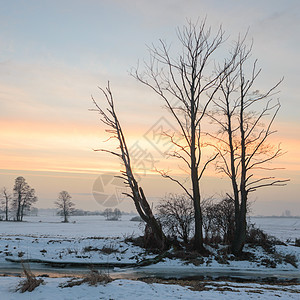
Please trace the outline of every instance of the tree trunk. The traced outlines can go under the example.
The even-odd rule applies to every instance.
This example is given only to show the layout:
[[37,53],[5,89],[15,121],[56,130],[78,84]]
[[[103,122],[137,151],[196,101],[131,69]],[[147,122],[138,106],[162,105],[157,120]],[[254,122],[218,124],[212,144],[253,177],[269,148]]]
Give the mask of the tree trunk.
[[202,253],[204,249],[203,244],[202,217],[200,203],[200,195],[198,177],[197,170],[192,171],[192,175],[193,195],[193,199],[195,215],[195,226],[194,245],[194,249]]
[[21,206],[20,220],[21,221],[23,221],[24,207],[24,205]]
[[20,217],[21,203],[21,195],[19,192],[18,196],[17,205],[17,210],[16,217],[17,221],[20,221]]
[[246,218],[246,199],[242,199],[241,207],[237,223],[236,224],[235,229],[234,240],[232,246],[232,251],[234,255],[239,256],[242,252],[245,243],[246,235],[246,225],[247,227]]
[[246,175],[247,171],[246,164],[246,147],[244,123],[244,115],[245,111],[244,104],[244,91],[243,93],[244,80],[241,74],[241,96],[240,119],[240,123],[241,149],[241,174],[240,189],[241,201],[239,210],[238,219],[236,223],[235,233],[232,250],[235,255],[240,255],[243,249],[246,237],[246,210],[247,200],[248,194],[246,188]]
[[5,214],[6,217],[5,220],[8,221],[8,198],[6,198]]
[[162,230],[162,228],[154,216],[150,207],[148,201],[147,201],[142,188],[140,186],[139,190],[141,198],[141,202],[144,211],[148,217],[148,221],[147,223],[151,228],[152,231],[154,235],[154,237],[157,243],[159,248],[163,250],[166,246],[166,238]]
[[194,249],[200,252],[204,251],[203,243],[202,216],[200,202],[200,192],[198,176],[198,170],[196,165],[195,140],[195,129],[194,124],[192,124],[191,129],[191,177],[193,193],[193,200],[195,216],[195,226],[194,245]]
[[232,122],[229,104],[229,100],[230,99],[226,98],[227,111],[228,129],[228,134],[230,153],[230,158],[231,178],[232,186],[234,194],[235,215],[235,224],[237,224],[238,223],[240,207],[239,200],[239,193],[238,188],[236,171],[235,166],[235,152],[233,142]]
[[196,156],[196,126],[195,122],[196,118],[195,104],[194,93],[194,80],[191,89],[191,143],[190,147],[191,163],[191,177],[193,193],[193,198],[195,218],[195,226],[194,245],[194,249],[200,252],[204,252],[203,241],[203,231],[202,226],[203,226],[201,209],[200,202],[200,190],[199,185],[198,170]]

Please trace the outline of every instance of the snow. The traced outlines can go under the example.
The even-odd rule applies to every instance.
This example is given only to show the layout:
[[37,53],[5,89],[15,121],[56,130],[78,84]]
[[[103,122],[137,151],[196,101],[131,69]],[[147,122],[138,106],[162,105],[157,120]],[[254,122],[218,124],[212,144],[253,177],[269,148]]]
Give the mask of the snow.
[[154,283],[149,284],[139,281],[119,279],[105,285],[91,286],[84,284],[70,288],[60,288],[59,284],[67,281],[67,278],[49,278],[45,279],[45,284],[38,287],[32,292],[19,293],[15,291],[20,279],[15,277],[3,277],[0,281],[1,299],[10,300],[21,300],[38,299],[42,300],[53,299],[54,295],[56,299],[64,300],[77,299],[119,299],[126,300],[139,299],[148,300],[157,298],[166,299],[204,299],[209,300],[222,299],[226,300],[237,299],[273,299],[280,296],[284,299],[299,299],[299,290],[297,286],[292,285],[287,287],[274,285],[263,285],[251,283],[251,284],[227,282],[206,282],[205,287],[209,290],[194,291],[185,286]]
[[[132,216],[125,216],[122,221],[107,221],[101,216],[87,216],[83,217],[72,217],[72,223],[61,223],[57,217],[55,223],[52,216],[45,221],[39,222],[40,218],[30,218],[30,222],[1,222],[1,228],[2,232],[0,235],[0,263],[4,262],[5,258],[28,259],[41,259],[51,261],[59,261],[91,263],[102,262],[113,262],[134,263],[144,258],[144,254],[141,248],[137,247],[133,247],[129,244],[124,242],[124,239],[133,235],[141,235],[140,223],[129,221]],[[115,252],[108,254],[98,251],[104,248],[108,248]]]
[[[129,221],[132,216],[126,215],[119,221],[106,221],[103,216],[84,216],[72,217],[69,224],[61,223],[59,217],[53,216],[27,217],[24,222],[0,222],[0,267],[4,270],[13,266],[16,270],[21,265],[8,262],[5,258],[22,259],[41,259],[54,262],[113,263],[135,263],[147,258],[152,258],[155,254],[148,253],[143,249],[123,240],[127,237],[140,235],[143,227],[137,222]],[[279,286],[273,287],[269,291],[266,285],[244,284],[226,282],[222,285],[229,285],[232,291],[220,291],[212,282],[208,291],[194,291],[178,285],[149,284],[134,280],[118,279],[106,285],[91,287],[85,284],[79,287],[65,288],[58,288],[59,283],[66,281],[66,278],[45,278],[45,285],[38,287],[34,292],[21,294],[14,290],[21,278],[14,277],[0,277],[0,299],[48,299],[52,299],[54,294],[60,299],[152,299],[159,296],[168,299],[211,299],[215,298],[230,299],[258,299],[273,299],[276,295],[288,299],[299,299],[299,294],[289,291],[298,291],[296,286],[288,286],[288,291]],[[245,247],[245,250],[255,252],[259,259],[253,262],[231,260],[229,264],[220,264],[214,259],[204,258],[204,262],[198,266],[179,260],[166,258],[158,264],[136,269],[119,269],[109,270],[112,278],[136,278],[145,276],[149,277],[159,274],[164,274],[168,277],[173,277],[177,274],[203,275],[214,276],[225,274],[238,276],[243,273],[251,274],[255,277],[273,276],[285,278],[290,276],[300,278],[299,270],[287,263],[278,264],[275,269],[264,266],[260,263],[261,259],[269,257],[260,247],[254,249]],[[300,219],[292,218],[252,218],[251,223],[255,222],[260,228],[284,241],[288,239],[293,240],[300,237],[299,230]],[[276,250],[284,255],[293,254],[300,260],[300,248],[293,246],[290,242],[289,246],[277,245]],[[40,269],[44,269],[44,273],[50,270],[39,264]],[[112,249],[112,254],[102,250],[107,248]],[[33,269],[34,264],[30,264]],[[211,252],[215,251],[212,247]]]
[[[141,234],[141,227],[139,223],[130,221],[131,216],[124,216],[122,221],[107,221],[101,216],[86,216],[82,217],[72,217],[72,223],[61,223],[57,217],[54,223],[55,217],[46,217],[41,223],[38,217],[32,217],[26,222],[1,222],[2,233],[0,235],[0,263],[4,264],[7,258],[12,258],[16,260],[31,259],[38,259],[53,262],[110,263],[135,263],[147,258],[153,258],[155,255],[147,253],[144,249],[134,246],[129,242],[125,242],[124,239],[133,235],[137,235]],[[234,260],[230,262],[230,268],[235,269],[251,270],[266,269],[266,267],[261,265],[258,261],[236,261]],[[217,262],[208,258],[204,258],[204,263],[197,267],[202,268],[228,269],[228,265]],[[300,262],[300,248],[291,246],[276,246],[278,251],[286,255],[289,253],[295,255]],[[184,262],[177,260],[164,259],[158,266],[166,268],[170,266],[183,266]],[[256,253],[256,256],[261,259],[268,258],[269,255],[264,253],[260,247],[254,249],[245,247],[245,250]],[[290,270],[295,269],[290,264],[284,263],[277,267],[277,269]],[[112,249],[112,254],[101,250],[107,248]],[[216,252],[214,248],[209,248],[212,253]]]

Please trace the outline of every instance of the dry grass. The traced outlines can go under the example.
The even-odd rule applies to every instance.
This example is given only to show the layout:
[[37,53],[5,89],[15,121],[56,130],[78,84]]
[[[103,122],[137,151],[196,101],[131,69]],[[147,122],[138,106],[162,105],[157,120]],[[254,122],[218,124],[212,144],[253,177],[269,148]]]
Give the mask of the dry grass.
[[101,253],[109,255],[110,254],[114,253],[118,253],[120,251],[112,245],[108,245],[110,246],[103,246],[101,250],[100,248],[100,251]]
[[107,274],[101,273],[99,271],[91,269],[91,271],[83,277],[78,279],[79,278],[74,278],[64,283],[59,286],[63,288],[69,287],[78,286],[82,284],[86,283],[92,286],[95,286],[99,284],[106,284],[114,280]]
[[16,291],[20,291],[22,293],[27,292],[25,291],[31,292],[37,287],[41,284],[45,283],[44,282],[44,280],[40,278],[38,280],[35,276],[31,271],[29,267],[25,267],[24,264],[22,264],[24,275],[25,273],[26,279],[21,281],[18,286]]
[[[298,288],[299,284],[297,280],[285,281],[276,280],[275,282],[270,281],[262,282],[253,281],[244,279],[244,281],[241,279],[237,280],[231,279],[232,280],[224,279],[217,279],[213,281],[207,279],[201,278],[196,280],[174,279],[162,279],[151,277],[153,278],[139,278],[138,280],[142,281],[149,284],[157,283],[162,284],[181,285],[179,286],[187,287],[191,290],[196,291],[203,291],[240,292],[242,288],[249,294],[264,294],[265,291],[280,292],[287,292],[295,294],[299,294],[300,292]],[[252,283],[257,285],[257,287],[251,287]]]
[[83,248],[83,252],[93,252],[91,251],[100,252],[108,255],[114,253],[119,253],[120,251],[113,245],[109,245],[107,246],[105,245],[101,248],[93,247],[91,246],[87,246]]

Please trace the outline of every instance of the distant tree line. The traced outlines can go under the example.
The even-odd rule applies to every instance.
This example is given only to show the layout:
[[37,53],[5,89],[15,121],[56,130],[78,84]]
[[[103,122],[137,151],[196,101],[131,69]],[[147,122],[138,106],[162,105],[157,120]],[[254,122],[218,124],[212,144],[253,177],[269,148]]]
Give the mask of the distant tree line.
[[[106,216],[107,212],[107,209],[106,209],[102,211],[98,210],[96,211],[92,211],[81,209],[74,208],[74,209],[71,215],[74,216]],[[124,211],[120,211],[121,216],[124,215],[129,215],[132,214]],[[108,210],[112,210],[113,212],[113,209],[109,209],[108,207]]]
[[114,210],[110,208],[108,208],[104,210],[103,215],[105,216],[106,220],[111,221],[115,221],[120,220],[120,219],[122,215],[121,211],[117,208],[114,209]]
[[75,209],[75,205],[71,200],[72,197],[70,195],[67,191],[61,191],[58,196],[58,198],[55,202],[55,205],[58,210],[57,213],[58,215],[63,216],[63,220],[64,224],[69,222],[69,217],[72,216],[78,216],[97,215],[101,215],[105,216],[106,220],[113,221],[119,220],[122,216],[122,212],[117,208],[113,209],[112,208],[108,208],[101,212],[100,211],[92,212],[79,209]]

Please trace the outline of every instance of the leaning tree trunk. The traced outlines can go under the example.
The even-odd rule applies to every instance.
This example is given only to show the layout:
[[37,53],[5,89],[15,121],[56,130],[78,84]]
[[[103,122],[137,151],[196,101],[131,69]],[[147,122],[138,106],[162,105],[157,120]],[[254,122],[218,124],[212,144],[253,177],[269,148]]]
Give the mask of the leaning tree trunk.
[[138,186],[138,184],[133,175],[130,164],[128,162],[125,158],[126,164],[126,180],[131,190],[131,194],[125,194],[133,199],[136,208],[138,213],[143,220],[146,224],[145,233],[145,246],[150,247],[157,248],[162,250],[167,247],[166,238],[159,223],[156,219],[146,198],[142,188]]
[[125,193],[124,194],[130,197],[134,202],[137,211],[140,216],[151,230],[149,234],[152,234],[154,238],[153,246],[160,249],[165,249],[166,245],[166,238],[159,223],[154,216],[150,206],[141,187],[139,187],[137,182],[132,171],[130,157],[125,138],[115,110],[113,96],[108,82],[108,86],[105,90],[100,88],[106,98],[107,102],[109,106],[108,113],[104,112],[99,106],[93,98],[92,98],[98,112],[101,114],[103,123],[104,123],[110,127],[110,129],[106,131],[112,134],[111,138],[116,138],[119,143],[119,152],[110,151],[101,149],[100,151],[104,151],[112,154],[116,156],[121,159],[124,164],[125,170],[121,172],[123,176],[120,176],[130,188],[131,194]]

